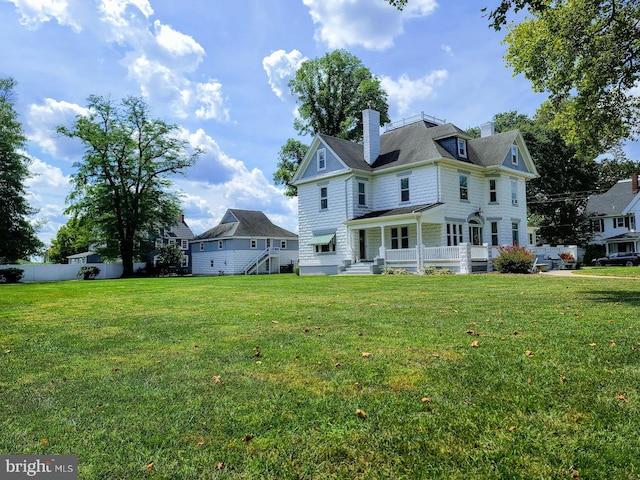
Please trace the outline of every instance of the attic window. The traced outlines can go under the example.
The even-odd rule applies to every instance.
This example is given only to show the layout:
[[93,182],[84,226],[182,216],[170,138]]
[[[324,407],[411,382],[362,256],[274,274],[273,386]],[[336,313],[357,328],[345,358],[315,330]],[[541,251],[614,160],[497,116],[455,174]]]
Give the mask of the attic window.
[[467,151],[466,140],[458,138],[457,143],[458,156],[462,158],[467,158]]
[[317,167],[318,171],[325,170],[326,168],[326,150],[324,149],[319,149],[316,154],[317,160]]
[[518,148],[516,145],[512,145],[511,150],[511,157],[512,165],[518,165]]

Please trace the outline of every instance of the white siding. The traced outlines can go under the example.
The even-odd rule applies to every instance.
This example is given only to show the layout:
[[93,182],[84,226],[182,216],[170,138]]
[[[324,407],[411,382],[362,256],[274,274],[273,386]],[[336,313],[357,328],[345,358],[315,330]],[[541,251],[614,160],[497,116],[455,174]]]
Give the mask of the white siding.
[[[378,210],[390,208],[396,208],[405,205],[414,205],[430,203],[434,203],[438,201],[438,182],[437,167],[433,165],[409,169],[405,173],[394,172],[376,177],[372,183],[373,197],[373,209]],[[400,197],[400,180],[403,176],[407,176],[409,180],[410,197],[409,202],[401,202]]]

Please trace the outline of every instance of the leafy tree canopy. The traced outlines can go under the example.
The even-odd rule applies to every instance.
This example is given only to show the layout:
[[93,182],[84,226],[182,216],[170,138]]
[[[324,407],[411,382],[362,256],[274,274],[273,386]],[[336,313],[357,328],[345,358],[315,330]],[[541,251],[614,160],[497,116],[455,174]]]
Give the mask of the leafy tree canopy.
[[285,195],[291,197],[297,196],[297,188],[290,183],[299,165],[308,151],[308,146],[297,140],[293,139],[288,139],[285,145],[281,147],[278,157],[277,170],[273,175],[275,185],[282,185],[286,186]]
[[380,112],[381,124],[389,122],[387,98],[386,92],[382,88],[380,82],[357,57],[344,50],[336,50],[318,58],[303,62],[295,76],[289,83],[291,93],[296,96],[299,104],[299,118],[295,120],[294,127],[300,135],[315,135],[320,133],[354,141],[361,141],[363,137],[362,118],[362,111],[370,107]]
[[151,117],[150,107],[141,98],[130,96],[118,104],[109,98],[91,95],[88,100],[88,116],[78,116],[72,127],[59,126],[57,131],[66,136],[79,139],[85,147],[85,155],[76,165],[77,171],[72,177],[73,189],[68,198],[70,205],[68,211],[82,219],[95,236],[101,246],[96,250],[106,258],[119,257],[123,263],[123,276],[133,276],[133,261],[143,256],[148,248],[149,233],[172,224],[181,212],[177,196],[170,191],[172,175],[183,173],[186,168],[194,164],[202,152],[198,149],[191,151],[186,140],[179,136],[179,127]]
[[19,260],[27,259],[32,255],[39,254],[44,244],[36,237],[36,227],[28,221],[30,216],[36,213],[29,205],[26,199],[24,183],[30,174],[28,169],[29,159],[23,152],[26,144],[26,139],[13,104],[13,91],[17,83],[11,78],[0,79],[0,236],[0,263],[13,263]]
[[[289,83],[290,93],[297,97],[299,117],[294,122],[294,129],[301,135],[316,135],[320,133],[358,142],[363,140],[362,111],[369,108],[377,110],[380,114],[381,125],[389,122],[387,96],[379,81],[357,57],[344,50],[336,50],[321,57],[303,62],[293,79]],[[274,175],[274,184],[286,186],[285,195],[292,197],[297,195],[297,189],[289,184],[309,147],[296,139],[288,139],[278,154],[278,168]]]
[[[640,96],[637,91],[640,80],[640,31],[638,23],[640,16],[640,3],[636,0],[502,0],[497,7],[488,14],[491,26],[497,30],[508,25],[506,62],[517,74],[522,73],[532,84],[534,91],[547,93],[549,99],[540,107],[553,126],[560,133],[567,144],[573,145],[582,156],[594,158],[611,148],[621,139],[635,139],[640,133]],[[523,9],[530,15],[518,24],[508,24],[509,14]],[[391,5],[401,8],[410,0],[388,0]]]
[[51,246],[46,253],[46,260],[51,263],[60,263],[64,264],[68,263],[68,256],[88,251],[91,240],[90,232],[86,224],[77,218],[72,217],[65,225],[61,226],[52,242]]

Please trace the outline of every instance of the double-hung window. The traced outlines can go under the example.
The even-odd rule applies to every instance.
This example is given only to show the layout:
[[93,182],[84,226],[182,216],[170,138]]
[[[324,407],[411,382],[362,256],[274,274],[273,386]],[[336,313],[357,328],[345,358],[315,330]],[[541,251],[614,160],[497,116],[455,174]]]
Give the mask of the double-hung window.
[[625,226],[624,223],[624,217],[617,217],[613,218],[613,224],[614,228],[621,228]]
[[512,205],[517,206],[518,204],[518,188],[517,181],[515,180],[511,180],[511,193]]
[[363,182],[358,182],[358,205],[361,206],[366,206],[366,184]]
[[592,232],[597,233],[603,232],[604,230],[604,219],[600,218],[601,219],[592,219],[591,222],[591,226]]
[[489,202],[492,203],[497,203],[497,183],[496,179],[489,179]]
[[400,248],[405,249],[409,248],[409,244],[408,227],[403,227],[397,228],[395,227],[391,229],[391,248],[395,250]]
[[499,246],[498,222],[493,221],[495,222],[491,222],[491,245],[494,246]]
[[458,156],[462,158],[467,158],[467,149],[466,140],[462,139],[457,139],[457,144]]
[[512,222],[512,242],[513,246],[518,246],[519,244],[519,223],[517,222]]
[[328,209],[328,187],[321,187],[320,190],[320,210],[324,210]]
[[321,171],[326,169],[326,149],[319,149],[316,154],[317,163],[317,167],[318,171]]
[[459,192],[460,200],[468,200],[468,177],[465,175],[460,175],[459,178]]
[[402,177],[400,180],[400,198],[401,202],[407,202],[410,200],[409,179],[408,177]]
[[511,157],[512,165],[518,165],[518,148],[516,145],[512,145],[511,150]]

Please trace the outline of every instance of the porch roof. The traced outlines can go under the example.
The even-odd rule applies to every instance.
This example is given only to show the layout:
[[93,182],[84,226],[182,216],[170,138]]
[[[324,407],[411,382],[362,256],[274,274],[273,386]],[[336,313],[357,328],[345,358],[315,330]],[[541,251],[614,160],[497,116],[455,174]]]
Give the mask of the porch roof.
[[619,242],[627,240],[636,240],[634,241],[640,240],[640,233],[638,232],[626,232],[621,234],[614,236],[602,239],[606,242]]
[[380,210],[368,213],[364,215],[353,218],[352,220],[378,219],[376,218],[399,216],[410,214],[420,213],[444,204],[441,202],[437,202],[435,203],[425,204],[402,207],[392,209]]

